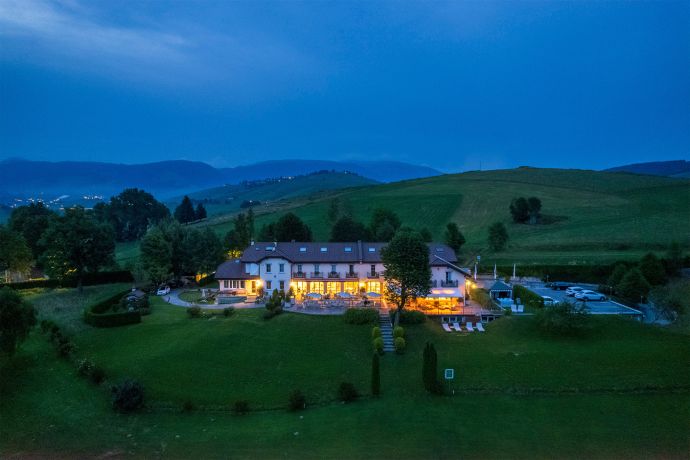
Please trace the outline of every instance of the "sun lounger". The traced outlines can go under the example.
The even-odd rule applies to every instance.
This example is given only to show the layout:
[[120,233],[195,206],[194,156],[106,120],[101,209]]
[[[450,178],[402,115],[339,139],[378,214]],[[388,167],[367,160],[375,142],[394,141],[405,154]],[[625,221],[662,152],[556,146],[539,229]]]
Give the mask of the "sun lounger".
[[524,305],[518,305],[517,309],[517,313],[524,313]]
[[512,304],[514,305],[510,305],[512,306],[510,307],[512,312],[515,313],[518,311],[516,305]]
[[447,323],[442,323],[442,325],[443,329],[447,332],[452,332],[452,329],[450,327]]
[[453,329],[458,332],[462,332],[462,330],[460,324],[457,322],[455,322],[451,324],[452,329]]
[[468,332],[473,332],[474,330],[473,326],[471,322],[467,322],[466,324],[466,328]]
[[481,332],[484,332],[485,330],[481,322],[477,322],[479,323],[476,323],[476,329]]

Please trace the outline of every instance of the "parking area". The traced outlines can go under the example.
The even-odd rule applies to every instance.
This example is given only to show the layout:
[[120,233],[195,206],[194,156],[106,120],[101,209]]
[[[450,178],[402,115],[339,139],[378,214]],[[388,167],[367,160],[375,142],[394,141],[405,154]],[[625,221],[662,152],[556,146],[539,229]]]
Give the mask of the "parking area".
[[[642,312],[610,300],[605,301],[587,301],[585,304],[591,314],[610,315],[626,315],[638,317],[642,318]],[[549,287],[546,287],[544,282],[533,281],[529,282],[519,283],[542,296],[548,296],[560,302],[566,300],[580,304],[582,302],[566,295],[565,290],[555,290]],[[579,286],[586,289],[597,291],[597,286],[588,284],[577,284],[573,283],[572,285]]]

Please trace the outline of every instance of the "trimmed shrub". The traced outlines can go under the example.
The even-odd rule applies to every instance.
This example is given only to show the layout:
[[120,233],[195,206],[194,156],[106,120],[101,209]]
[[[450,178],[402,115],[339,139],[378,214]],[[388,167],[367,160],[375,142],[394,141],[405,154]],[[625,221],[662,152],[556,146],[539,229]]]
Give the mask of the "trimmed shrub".
[[376,337],[378,338],[373,339],[373,345],[374,351],[380,354],[384,353],[383,352],[384,345],[383,340],[381,337]]
[[396,326],[393,331],[393,334],[394,338],[400,338],[404,337],[404,328],[400,326]]
[[425,389],[431,393],[436,394],[442,394],[443,390],[442,384],[438,381],[437,360],[437,354],[434,345],[431,343],[427,342],[423,354],[423,381]]
[[396,337],[394,340],[394,344],[396,352],[396,353],[400,354],[404,353],[405,348],[406,346],[406,342],[404,338],[402,337]]
[[245,400],[237,400],[239,401],[235,401],[232,407],[232,412],[237,415],[243,415],[247,414],[250,410],[249,402]]
[[380,327],[377,326],[372,329],[372,339],[374,339],[378,337],[381,337],[381,331]]
[[186,413],[188,413],[194,411],[196,408],[195,404],[190,400],[186,400],[183,404],[182,407],[182,411]]
[[343,315],[343,321],[348,324],[360,325],[367,324],[377,323],[379,318],[379,314],[377,310],[372,308],[351,308],[346,311]]
[[523,304],[529,307],[534,308],[543,308],[544,306],[543,298],[539,295],[523,286],[517,284],[513,286],[513,295],[514,299],[520,299]]
[[295,390],[290,393],[288,403],[288,407],[290,411],[297,411],[302,410],[306,408],[306,399],[303,393],[299,390]]
[[562,336],[562,335],[571,336],[582,334],[589,327],[589,315],[585,307],[579,307],[569,302],[562,302],[555,306],[547,309],[542,309],[535,315],[536,324],[541,331],[547,334]]
[[269,320],[276,316],[277,316],[283,313],[283,308],[279,306],[268,310],[264,312],[263,317],[264,320]]
[[122,301],[123,297],[127,295],[131,291],[127,290],[126,291],[122,291],[107,298],[90,306],[87,310],[95,314],[102,314],[112,309]]
[[140,311],[137,310],[133,311],[126,311],[101,314],[96,314],[89,311],[85,312],[84,319],[89,325],[96,327],[115,327],[140,323],[141,321],[141,315]]
[[187,307],[187,312],[189,317],[192,318],[198,318],[202,316],[202,308],[197,306]]
[[235,310],[234,307],[227,307],[223,309],[223,316],[228,317],[234,314]]
[[353,383],[346,382],[342,382],[339,386],[337,396],[338,394],[338,399],[346,403],[351,402],[355,400],[359,397],[359,395]]
[[94,363],[91,361],[87,359],[80,359],[77,365],[77,370],[79,374],[80,375],[86,377],[90,376],[93,371],[94,367]]
[[112,387],[113,402],[113,408],[117,411],[127,413],[139,410],[144,407],[144,387],[136,380],[127,379]]
[[65,337],[61,337],[58,342],[57,347],[57,351],[59,356],[65,358],[69,357],[71,353],[75,352],[76,346]]
[[99,385],[105,380],[105,372],[102,368],[98,366],[94,366],[90,374],[90,379],[94,384]]
[[[403,309],[400,314],[399,323],[402,324],[419,324],[423,323],[426,319],[426,315],[420,311],[414,310],[407,310]],[[391,311],[391,317],[393,321],[394,319],[395,311]]]

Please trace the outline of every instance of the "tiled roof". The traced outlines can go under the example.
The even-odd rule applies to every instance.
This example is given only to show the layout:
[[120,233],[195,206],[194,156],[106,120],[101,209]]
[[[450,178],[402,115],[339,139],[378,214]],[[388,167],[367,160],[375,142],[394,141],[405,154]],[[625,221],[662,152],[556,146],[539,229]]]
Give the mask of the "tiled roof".
[[490,289],[490,291],[512,291],[512,287],[509,285],[498,279]]
[[[302,243],[298,242],[280,242],[276,244],[272,242],[257,242],[245,249],[240,260],[245,263],[256,263],[268,257],[281,257],[293,263],[381,263],[381,250],[387,243],[373,242],[347,242],[343,243],[319,242]],[[438,243],[429,243],[430,257],[430,265],[445,265],[449,263],[453,264],[458,261],[454,251],[446,245]]]
[[215,279],[247,279],[256,278],[256,276],[251,276],[245,272],[245,264],[241,260],[236,258],[223,262],[217,269],[215,275]]

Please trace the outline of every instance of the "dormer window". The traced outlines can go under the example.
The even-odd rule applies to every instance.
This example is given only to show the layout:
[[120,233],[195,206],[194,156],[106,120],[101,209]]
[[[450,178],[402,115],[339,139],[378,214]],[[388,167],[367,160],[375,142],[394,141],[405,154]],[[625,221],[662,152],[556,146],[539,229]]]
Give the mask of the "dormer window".
[[344,249],[344,253],[345,252],[347,253],[352,252],[352,247],[345,247]]
[[373,247],[369,247],[368,250],[368,252],[372,253],[376,251],[377,250]]
[[299,252],[304,253],[306,252],[306,247],[300,247],[299,250]]
[[327,247],[321,247],[320,250],[320,252],[327,252]]

